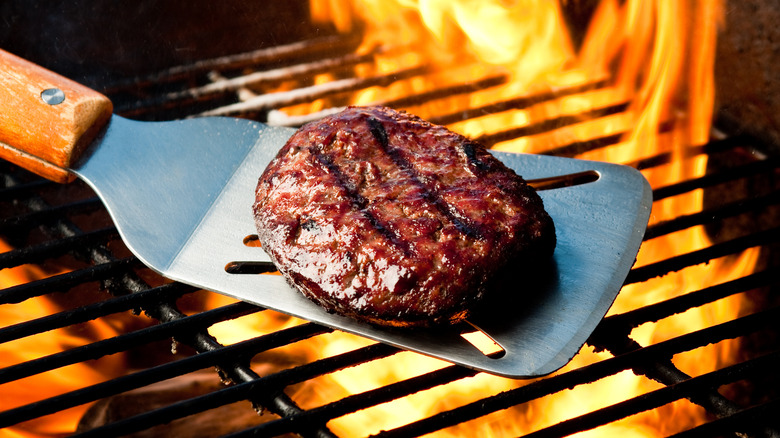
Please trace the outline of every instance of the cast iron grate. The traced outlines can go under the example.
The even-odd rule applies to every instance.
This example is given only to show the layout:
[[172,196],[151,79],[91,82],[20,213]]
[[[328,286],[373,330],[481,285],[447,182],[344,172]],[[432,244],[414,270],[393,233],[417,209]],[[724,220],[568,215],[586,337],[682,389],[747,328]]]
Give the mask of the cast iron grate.
[[[31,377],[124,352],[143,355],[172,343],[177,351],[118,376],[0,412],[0,427],[9,427],[213,367],[227,385],[82,431],[78,436],[114,436],[143,431],[242,400],[276,415],[270,421],[231,431],[233,436],[271,436],[294,433],[306,436],[334,436],[327,423],[332,419],[477,375],[475,371],[452,365],[304,410],[285,390],[318,377],[399,354],[397,349],[380,343],[265,373],[256,371],[252,359],[266,352],[330,333],[330,329],[306,322],[228,345],[207,332],[215,324],[252,314],[272,318],[267,310],[240,302],[208,309],[189,310],[188,303],[209,292],[165,280],[148,271],[124,248],[98,199],[80,182],[66,187],[44,181],[7,163],[0,163],[2,175],[0,237],[13,248],[0,254],[0,270],[31,265],[68,270],[0,289],[0,306],[10,309],[41,297],[55,301],[61,308],[45,315],[0,328],[0,345],[120,315],[132,321],[116,336],[98,339],[59,352],[6,365],[0,371],[0,390]],[[591,429],[686,398],[705,409],[711,421],[682,434],[706,433],[778,436],[776,371],[780,358],[777,337],[777,244],[780,234],[777,205],[780,200],[780,159],[758,155],[763,146],[753,138],[717,134],[709,144],[690,148],[688,158],[707,154],[728,164],[713,168],[704,176],[654,188],[655,203],[697,191],[741,187],[738,198],[706,203],[704,211],[681,215],[648,228],[644,241],[699,226],[718,229],[710,246],[673,255],[632,270],[625,284],[639,284],[693,266],[736,255],[749,248],[760,248],[761,258],[755,273],[605,318],[588,341],[590,348],[611,353],[611,357],[558,373],[377,434],[381,436],[421,436],[630,370],[662,384],[657,389],[532,432],[529,436],[561,436]],[[365,53],[353,53],[354,41],[328,38],[178,67],[156,75],[105,87],[122,115],[153,120],[204,114],[242,115],[273,124],[298,125],[338,109],[344,96],[369,86],[381,86],[430,74],[429,65],[410,66],[380,77],[354,77],[347,74],[354,65],[372,62],[374,53],[392,48],[375,48]],[[645,347],[631,337],[634,328],[739,294],[760,297],[756,308],[730,321],[677,335]],[[674,355],[737,337],[754,346],[736,364],[691,377],[673,364]],[[436,123],[451,123],[528,106],[609,86],[607,79],[429,117]],[[575,116],[552,119],[483,136],[480,140],[492,144],[626,111],[626,103],[616,103]],[[380,103],[403,108],[502,85],[507,78],[494,73],[457,86],[449,86]],[[619,143],[621,133],[560,145],[544,153],[560,156],[575,156]],[[294,56],[298,50],[323,56],[271,70],[256,69],[270,56]],[[286,116],[280,108],[322,98],[337,104],[312,114]],[[680,159],[668,152],[626,163],[644,171],[660,168]],[[749,397],[734,400],[718,389],[739,384],[749,388]],[[311,86],[311,75],[336,70],[343,79]],[[284,80],[298,81],[303,85],[279,93],[257,93]]]

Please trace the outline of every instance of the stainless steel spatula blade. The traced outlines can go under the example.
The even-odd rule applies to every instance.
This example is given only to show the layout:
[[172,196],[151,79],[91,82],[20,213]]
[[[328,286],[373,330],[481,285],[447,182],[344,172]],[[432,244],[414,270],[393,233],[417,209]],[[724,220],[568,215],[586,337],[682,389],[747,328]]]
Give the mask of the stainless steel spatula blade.
[[[220,198],[228,183],[243,165],[252,166],[248,157],[256,148],[266,156],[273,156],[294,131],[288,128],[276,128],[248,120],[216,117],[164,122],[139,122],[113,116],[103,134],[97,138],[91,152],[71,169],[90,185],[103,201],[127,246],[144,264],[165,275],[196,231],[207,233],[206,240],[214,242],[200,257],[214,260],[234,257],[236,248],[243,249],[241,243],[221,241],[199,227]],[[246,212],[247,205],[235,204],[222,212],[228,217],[232,210],[237,217]]]

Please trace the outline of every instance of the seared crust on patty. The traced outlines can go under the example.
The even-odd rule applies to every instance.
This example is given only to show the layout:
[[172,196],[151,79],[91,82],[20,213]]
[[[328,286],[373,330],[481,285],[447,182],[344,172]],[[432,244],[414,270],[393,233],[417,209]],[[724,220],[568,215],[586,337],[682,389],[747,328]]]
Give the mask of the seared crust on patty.
[[282,274],[305,295],[330,311],[374,324],[399,327],[428,326],[461,321],[486,292],[490,280],[507,264],[549,258],[555,246],[554,225],[535,190],[476,142],[412,115],[381,107],[351,107],[340,113],[304,126],[293,135],[261,176],[256,191],[254,213],[260,242]]

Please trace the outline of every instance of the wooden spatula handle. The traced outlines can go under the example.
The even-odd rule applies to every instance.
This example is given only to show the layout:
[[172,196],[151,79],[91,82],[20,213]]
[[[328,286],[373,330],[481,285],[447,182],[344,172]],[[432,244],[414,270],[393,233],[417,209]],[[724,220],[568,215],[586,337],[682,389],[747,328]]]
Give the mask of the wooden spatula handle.
[[57,182],[68,182],[76,177],[68,170],[111,117],[113,106],[108,98],[95,91],[0,49],[0,157]]

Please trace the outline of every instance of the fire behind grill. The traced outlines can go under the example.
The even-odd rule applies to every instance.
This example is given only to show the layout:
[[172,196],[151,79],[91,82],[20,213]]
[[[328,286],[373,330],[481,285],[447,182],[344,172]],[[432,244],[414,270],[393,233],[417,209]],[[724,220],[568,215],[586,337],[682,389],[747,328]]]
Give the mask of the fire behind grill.
[[[0,237],[14,248],[0,254],[0,268],[30,276],[0,291],[0,311],[13,315],[28,304],[49,307],[18,323],[2,323],[0,343],[9,345],[63,333],[89,341],[72,341],[62,352],[37,357],[33,351],[0,369],[0,391],[37,377],[91,366],[99,376],[81,385],[0,412],[0,427],[23,426],[86,404],[95,403],[80,421],[80,436],[108,436],[170,429],[189,422],[203,435],[268,436],[296,433],[306,436],[332,436],[329,420],[475,376],[477,372],[453,365],[306,408],[306,397],[295,389],[343,369],[375,362],[391,368],[398,349],[375,343],[315,360],[285,356],[285,348],[329,336],[330,329],[309,323],[290,324],[250,339],[230,343],[208,332],[220,323],[253,314],[255,321],[286,320],[284,316],[241,302],[209,307],[204,305],[214,294],[160,278],[140,264],[123,245],[97,197],[81,182],[61,187],[2,162]],[[521,411],[532,401],[629,371],[660,383],[656,389],[589,412],[576,411],[570,419],[533,431],[532,436],[558,436],[588,430],[685,399],[707,411],[707,422],[681,434],[779,436],[777,371],[780,361],[777,339],[777,243],[780,233],[778,213],[780,158],[761,154],[770,149],[753,138],[716,132],[708,144],[692,147],[682,159],[667,152],[626,163],[646,172],[706,154],[711,167],[705,176],[654,188],[655,203],[703,190],[705,209],[651,225],[644,241],[704,226],[713,242],[692,252],[678,253],[633,269],[625,283],[641,293],[642,283],[718,259],[733,258],[746,249],[761,248],[756,272],[700,290],[680,290],[678,296],[605,318],[587,343],[591,349],[609,352],[609,357],[495,393],[385,431],[366,431],[384,436],[419,436],[510,409]],[[162,120],[201,114],[238,115],[269,123],[296,126],[338,109],[350,94],[373,86],[384,86],[432,74],[429,65],[413,66],[380,76],[358,77],[349,74],[355,66],[372,62],[376,52],[354,53],[354,42],[347,37],[325,37],[171,68],[150,76],[105,86],[119,114],[143,120]],[[632,329],[741,294],[752,306],[730,321],[676,334],[661,342],[643,346],[633,338]],[[590,83],[428,116],[434,123],[451,124],[609,87],[607,78]],[[692,377],[675,365],[673,356],[730,339],[741,339],[741,351],[732,365]],[[505,130],[479,138],[489,146],[625,111],[625,101],[587,112]],[[378,103],[403,109],[501,86],[508,78],[498,74]],[[621,132],[561,145],[543,153],[574,158],[618,144]],[[318,112],[292,117],[278,109],[324,98],[331,105]],[[265,94],[264,90],[285,81],[297,84],[290,91]],[[331,71],[339,79],[314,85],[312,76]],[[116,330],[116,334],[94,333],[93,322]],[[220,430],[200,417],[216,411]],[[164,390],[164,383],[185,380],[187,384]],[[111,373],[118,360],[128,372]],[[224,412],[244,423],[224,422]],[[492,422],[515,421],[498,415]],[[268,413],[258,417],[252,407]]]

